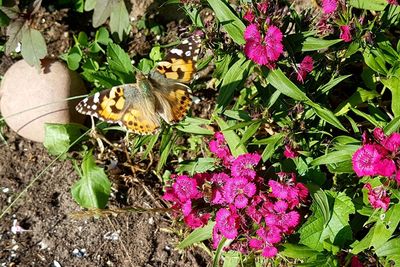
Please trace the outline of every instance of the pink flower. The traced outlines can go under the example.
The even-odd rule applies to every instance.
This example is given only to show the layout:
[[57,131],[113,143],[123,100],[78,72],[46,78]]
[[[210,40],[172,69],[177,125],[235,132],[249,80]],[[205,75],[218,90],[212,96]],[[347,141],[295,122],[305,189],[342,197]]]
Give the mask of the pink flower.
[[266,13],[268,9],[268,0],[266,0],[260,3],[257,3],[257,8],[262,14],[266,14]]
[[392,5],[399,5],[399,2],[396,0],[387,0],[388,3]]
[[261,156],[258,154],[254,153],[254,154],[247,153],[245,154],[240,155],[232,162],[231,171],[233,177],[241,177],[245,178],[249,180],[253,180],[256,176],[256,172],[254,168],[259,162],[261,160]]
[[239,217],[237,213],[236,214],[236,209],[232,206],[231,205],[229,209],[222,208],[216,212],[216,223],[214,227],[225,237],[228,239],[232,239],[237,238],[239,225],[238,226]]
[[215,139],[210,141],[209,144],[209,148],[211,152],[215,154],[218,158],[222,160],[224,165],[227,167],[231,165],[230,164],[233,159],[233,157],[225,141],[225,139],[222,133],[221,132],[217,132],[213,135]]
[[216,204],[222,204],[226,203],[226,202],[223,196],[223,188],[227,180],[232,179],[225,173],[214,173],[211,179],[212,185],[213,183],[212,192],[211,203]]
[[240,209],[246,207],[248,203],[248,199],[252,197],[256,192],[256,184],[249,182],[245,177],[240,177],[238,178],[233,178],[229,179],[224,187],[224,197],[227,203],[234,204],[236,208]]
[[289,159],[298,157],[299,155],[295,149],[290,145],[285,145],[284,156]]
[[300,65],[297,71],[297,80],[303,84],[306,77],[306,75],[312,71],[314,62],[311,56],[305,56]]
[[189,228],[194,229],[202,227],[207,224],[208,221],[211,215],[210,213],[203,214],[199,214],[191,213],[190,214],[184,217],[184,221]]
[[376,209],[382,208],[385,212],[387,210],[390,203],[390,197],[388,197],[386,191],[383,186],[379,186],[374,188],[368,183],[364,186],[368,191],[368,199],[372,207]]
[[[280,242],[281,238],[279,231],[274,228],[267,230],[265,228],[261,228],[256,231],[256,232],[259,238],[252,238],[249,242],[249,246],[254,249],[261,250],[262,248],[262,256],[269,258],[275,257],[278,251],[273,245],[273,243],[277,243]],[[274,242],[269,242],[272,241]]]
[[354,255],[353,257],[352,255],[350,267],[362,267],[364,266],[360,260],[359,260],[358,256]]
[[350,30],[350,26],[348,25],[342,25],[344,26],[340,26],[340,32],[341,30],[340,37],[344,42],[349,42],[353,39],[352,38]]
[[173,183],[173,188],[175,193],[181,202],[185,202],[188,200],[201,198],[202,196],[201,192],[197,189],[197,185],[196,180],[185,175],[180,175],[182,176],[178,176],[174,184]]
[[264,38],[263,40],[257,24],[251,24],[245,28],[244,36],[246,43],[244,49],[246,56],[256,63],[260,65],[265,65],[270,68],[273,68],[280,55],[281,55],[283,51],[283,47],[282,40],[283,36],[280,30],[275,26],[269,26]]
[[254,21],[255,17],[254,13],[250,10],[247,10],[244,16],[243,17],[244,19],[250,23],[252,23]]
[[382,144],[386,149],[392,152],[397,152],[400,147],[400,133],[393,133],[383,141]]
[[322,4],[323,12],[326,14],[330,14],[336,11],[338,5],[338,1],[336,0],[322,0]]
[[377,175],[378,173],[376,166],[382,159],[386,154],[384,149],[380,145],[374,144],[366,144],[360,148],[353,154],[352,161],[353,165],[353,169],[359,177],[364,176],[370,176]]

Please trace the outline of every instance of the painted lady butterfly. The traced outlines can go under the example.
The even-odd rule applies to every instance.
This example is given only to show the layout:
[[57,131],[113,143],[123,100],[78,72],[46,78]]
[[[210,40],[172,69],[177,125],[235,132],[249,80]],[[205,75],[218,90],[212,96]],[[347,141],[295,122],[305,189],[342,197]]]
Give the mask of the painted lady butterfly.
[[195,65],[200,49],[203,33],[200,30],[190,37],[182,41],[181,44],[169,51],[164,60],[158,63],[154,69],[146,76],[141,73],[136,73],[136,83],[132,84],[125,84],[113,87],[110,89],[99,92],[82,100],[76,107],[77,111],[83,114],[94,116],[104,121],[112,123],[117,123],[122,126],[135,133],[143,135],[153,134],[157,132],[161,125],[160,117],[168,124],[176,123],[182,120],[186,115],[191,105],[192,101],[190,88],[185,83],[191,82],[195,73]]

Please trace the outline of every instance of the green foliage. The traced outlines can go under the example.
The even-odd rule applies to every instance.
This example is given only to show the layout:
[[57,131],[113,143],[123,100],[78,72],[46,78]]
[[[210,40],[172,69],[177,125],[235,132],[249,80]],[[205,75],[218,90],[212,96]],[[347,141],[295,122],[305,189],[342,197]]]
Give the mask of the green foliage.
[[45,129],[45,136],[44,145],[50,154],[57,156],[62,155],[64,159],[66,157],[66,153],[72,144],[79,138],[81,138],[81,134],[80,129],[77,125],[71,124],[46,124]]
[[216,223],[210,221],[207,225],[201,228],[199,228],[195,230],[183,240],[181,241],[177,247],[179,249],[183,249],[192,245],[208,239],[210,238],[212,234],[212,230],[215,224]]
[[92,155],[92,151],[87,151],[83,159],[82,164],[80,169],[77,169],[81,179],[74,184],[71,190],[74,200],[81,206],[85,208],[96,208],[100,209],[104,208],[107,204],[109,196],[111,192],[111,184],[106,175],[103,168],[97,166],[95,162],[94,156]]

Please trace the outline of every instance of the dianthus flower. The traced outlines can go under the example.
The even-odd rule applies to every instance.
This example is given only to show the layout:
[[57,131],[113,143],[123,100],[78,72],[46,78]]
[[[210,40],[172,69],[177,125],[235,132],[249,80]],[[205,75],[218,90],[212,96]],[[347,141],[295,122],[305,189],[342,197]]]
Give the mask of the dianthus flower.
[[290,145],[285,145],[285,148],[284,153],[283,153],[286,158],[290,159],[298,157],[299,155],[296,149],[294,148]]
[[257,8],[262,14],[266,14],[268,9],[269,3],[268,5],[268,0],[265,0],[260,3],[257,3]]
[[234,206],[230,205],[228,209],[224,208],[222,208],[216,212],[216,223],[215,227],[222,235],[228,239],[232,239],[236,238],[238,234],[239,224],[239,216],[236,211],[236,209]]
[[244,16],[243,17],[244,19],[250,23],[252,23],[254,21],[255,17],[255,16],[252,10],[247,10]]
[[381,208],[385,211],[387,210],[390,203],[390,197],[388,197],[386,191],[383,186],[379,186],[374,188],[368,183],[363,186],[368,190],[368,199],[371,205],[374,209],[378,209]]
[[240,155],[232,162],[231,171],[233,177],[241,177],[245,178],[249,180],[253,180],[256,176],[256,172],[254,168],[259,162],[261,160],[261,156],[258,154],[254,153],[254,154],[247,153],[245,154]]
[[248,203],[249,198],[256,194],[256,184],[249,182],[249,180],[243,177],[235,177],[237,178],[232,178],[227,181],[223,191],[224,198],[227,203],[234,204],[236,208],[240,209],[246,207]]
[[330,14],[336,11],[336,10],[338,6],[338,0],[322,0],[322,4],[323,12],[326,14]]
[[246,27],[244,34],[244,38],[246,42],[244,49],[246,56],[256,63],[260,65],[264,65],[270,68],[274,68],[276,62],[283,51],[283,46],[282,41],[283,37],[282,33],[279,28],[273,25],[269,26],[263,39],[259,29],[258,25],[253,23]]
[[281,238],[280,234],[278,229],[273,228],[269,228],[267,231],[265,228],[261,228],[256,231],[256,232],[259,238],[254,238],[249,241],[249,245],[250,247],[255,249],[260,250],[262,249],[262,255],[267,258],[270,258],[275,257],[278,251],[276,247],[272,244],[280,242]]
[[305,56],[300,64],[300,65],[297,70],[297,80],[303,84],[306,77],[306,75],[312,71],[314,62],[311,56]]
[[224,186],[229,179],[232,179],[225,173],[214,173],[211,179],[212,185],[213,183],[212,192],[211,203],[216,204],[222,204],[226,203],[226,202],[223,195],[223,190]]
[[387,0],[388,3],[392,5],[399,5],[399,2],[396,0]]
[[217,132],[213,135],[215,139],[210,141],[209,144],[209,148],[211,152],[215,154],[218,158],[222,160],[224,165],[227,167],[229,166],[233,158],[229,149],[225,141],[225,139],[222,133],[221,132]]
[[350,26],[348,25],[344,25],[340,26],[340,32],[341,30],[340,37],[344,42],[348,42],[352,41],[351,31],[350,30]]
[[394,162],[390,159],[384,157],[389,153],[386,149],[381,146],[377,144],[366,144],[360,148],[353,154],[352,161],[354,170],[358,176],[369,176],[380,175],[389,177],[396,171],[396,167]]

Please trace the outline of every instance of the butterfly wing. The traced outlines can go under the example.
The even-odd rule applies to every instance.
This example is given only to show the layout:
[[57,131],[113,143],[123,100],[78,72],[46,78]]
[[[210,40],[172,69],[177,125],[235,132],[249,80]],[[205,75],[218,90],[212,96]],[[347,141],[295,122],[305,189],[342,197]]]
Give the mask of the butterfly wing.
[[82,114],[94,116],[104,121],[112,123],[117,123],[135,133],[144,135],[156,133],[160,126],[160,121],[156,111],[154,95],[145,93],[136,86],[136,84],[123,84],[125,85],[116,86],[110,89],[99,92],[82,100],[76,107],[76,110]]
[[195,64],[197,60],[200,50],[201,46],[201,42],[204,34],[200,31],[199,31],[188,38],[184,40],[175,48],[171,49],[164,59],[163,61],[157,63],[155,70],[166,78],[182,83],[190,83],[193,79],[193,77],[196,71]]

